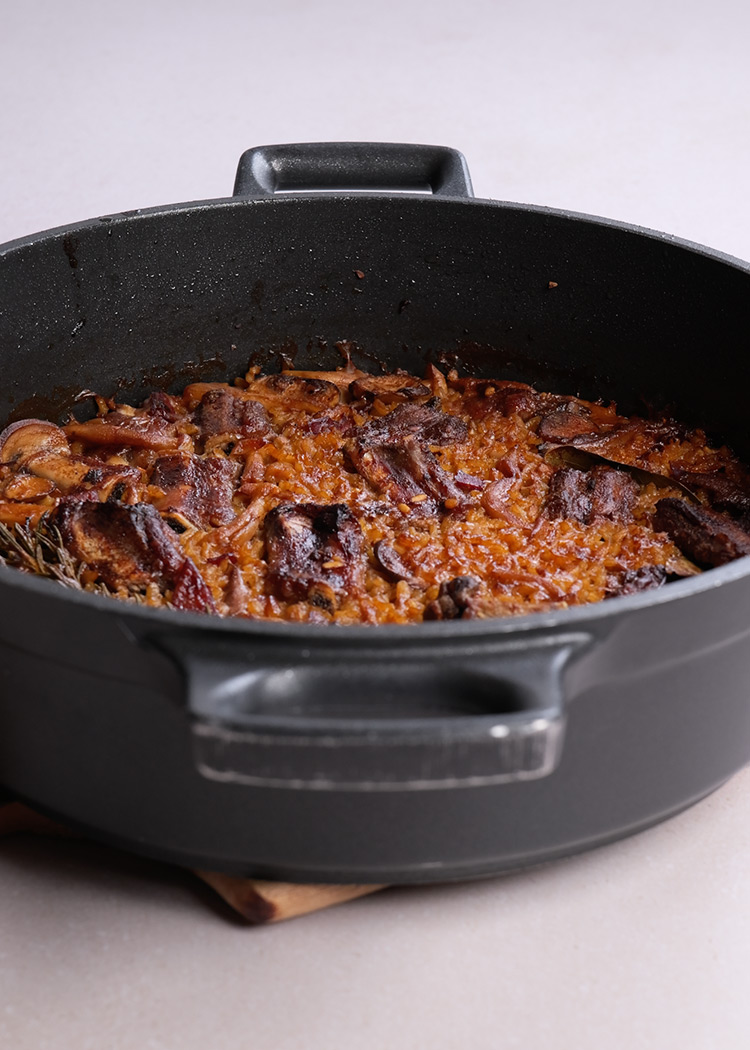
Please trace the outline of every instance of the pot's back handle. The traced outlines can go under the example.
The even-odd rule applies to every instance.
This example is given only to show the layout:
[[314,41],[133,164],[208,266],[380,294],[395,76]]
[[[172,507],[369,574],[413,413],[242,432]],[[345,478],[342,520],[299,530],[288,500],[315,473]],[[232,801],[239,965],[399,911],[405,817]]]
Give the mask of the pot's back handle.
[[561,751],[566,715],[566,669],[572,657],[588,647],[589,635],[569,634],[501,645],[477,646],[470,655],[448,645],[420,652],[375,650],[280,649],[257,640],[223,642],[198,635],[161,637],[156,644],[176,661],[184,677],[186,709],[191,722],[196,766],[207,778],[259,786],[337,790],[408,790],[485,785],[544,777],[556,767]]
[[243,153],[239,162],[233,195],[244,197],[270,197],[282,192],[368,190],[421,192],[444,197],[472,198],[473,194],[467,163],[461,152],[447,147],[398,143],[334,142],[269,145],[251,148]]

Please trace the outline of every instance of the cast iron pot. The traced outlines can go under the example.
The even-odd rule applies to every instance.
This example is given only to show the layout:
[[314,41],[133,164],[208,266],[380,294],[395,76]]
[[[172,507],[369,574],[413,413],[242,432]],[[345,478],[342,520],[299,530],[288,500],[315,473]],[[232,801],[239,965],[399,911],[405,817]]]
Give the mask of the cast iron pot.
[[[746,559],[651,592],[564,611],[513,619],[347,628],[236,621],[142,608],[72,591],[7,569],[0,571],[0,780],[15,794],[100,838],[183,864],[268,877],[309,881],[423,882],[483,875],[558,857],[627,835],[675,813],[717,787],[750,758],[750,710],[746,684],[750,663],[750,564]],[[0,250],[0,419],[60,414],[68,397],[84,388],[142,399],[153,386],[179,390],[190,379],[229,379],[257,360],[272,368],[288,357],[299,367],[331,367],[341,360],[335,343],[350,339],[358,363],[420,370],[429,359],[485,376],[516,378],[590,398],[615,397],[626,411],[666,405],[687,423],[704,424],[746,456],[750,279],[746,265],[703,248],[610,221],[541,208],[474,200],[462,155],[441,148],[363,144],[263,147],[242,155],[234,198],[111,216],[16,241]]]

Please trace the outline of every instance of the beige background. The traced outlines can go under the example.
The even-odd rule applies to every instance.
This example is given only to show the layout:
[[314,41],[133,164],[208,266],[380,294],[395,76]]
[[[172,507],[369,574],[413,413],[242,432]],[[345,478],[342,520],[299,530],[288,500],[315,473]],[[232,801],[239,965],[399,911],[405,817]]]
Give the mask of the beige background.
[[[750,64],[747,59],[750,7],[739,0],[598,3],[593,0],[437,3],[292,2],[105,2],[0,0],[0,241],[101,213],[230,193],[237,157],[246,146],[265,142],[347,138],[434,142],[461,147],[469,161],[478,195],[529,201],[603,214],[663,229],[750,259]],[[21,1050],[298,1050],[430,1050],[522,1048],[526,1050],[744,1050],[750,1038],[750,772],[743,773],[691,811],[634,839],[543,869],[474,885],[391,891],[281,927],[252,930],[234,924],[208,893],[180,873],[88,844],[15,841],[0,847],[0,1046]]]

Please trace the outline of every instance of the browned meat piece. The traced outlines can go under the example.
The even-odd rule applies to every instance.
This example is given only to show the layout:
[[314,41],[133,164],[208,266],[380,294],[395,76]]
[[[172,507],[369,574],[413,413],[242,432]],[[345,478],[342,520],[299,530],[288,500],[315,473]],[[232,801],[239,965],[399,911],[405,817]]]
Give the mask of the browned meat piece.
[[138,588],[156,580],[162,571],[173,577],[184,561],[184,555],[178,547],[155,509],[149,503],[130,506],[112,503],[67,500],[62,502],[50,517],[51,523],[59,529],[63,542],[75,558],[97,571],[106,584],[114,589],[122,585],[130,588]]
[[455,509],[465,505],[465,499],[457,481],[443,469],[429,446],[440,446],[464,441],[468,433],[468,426],[463,420],[440,411],[437,398],[423,404],[401,404],[385,416],[373,419],[358,429],[357,438],[347,446],[348,458],[356,470],[377,489],[399,505],[419,507],[423,513],[435,512],[435,504],[442,502],[446,509]]
[[[124,502],[138,502],[142,489],[144,474],[139,468],[124,465],[100,463],[71,456],[68,460],[73,469],[81,469],[86,465],[90,466],[78,485],[74,487],[73,492],[80,495],[90,490],[97,494],[101,499],[113,499]],[[49,460],[45,463],[41,461],[33,463],[34,472],[54,480],[58,472],[53,463]],[[58,478],[57,487],[65,491],[64,479]],[[61,462],[58,467],[65,465]]]
[[401,581],[414,582],[413,575],[404,564],[400,556],[393,547],[384,540],[380,540],[373,545],[373,555],[378,567],[386,578],[395,582]]
[[417,437],[409,436],[397,444],[367,445],[363,448],[361,442],[356,442],[349,452],[350,458],[356,469],[368,482],[398,505],[417,509],[424,513],[434,513],[437,504],[442,503],[446,508],[453,509],[465,506],[465,496],[453,479],[441,466],[436,457]]
[[367,375],[353,381],[349,387],[349,393],[352,399],[370,402],[376,398],[385,404],[395,404],[401,402],[410,402],[430,398],[431,390],[417,378],[406,375],[392,375],[375,376]]
[[458,618],[470,618],[475,612],[473,599],[479,586],[479,582],[471,577],[457,577],[440,585],[438,598],[433,601],[426,606],[423,615],[425,620],[448,620]]
[[266,410],[259,402],[241,396],[239,392],[232,392],[234,388],[212,388],[204,394],[196,411],[195,420],[200,429],[203,438],[208,438],[226,435],[235,438],[264,438],[270,433],[271,425]]
[[487,485],[487,481],[477,476],[469,474],[458,468],[452,477],[458,487],[469,491],[482,489]]
[[211,592],[197,567],[190,558],[185,558],[182,564],[174,576],[171,604],[176,608],[182,610],[217,614],[218,612]]
[[497,411],[504,415],[518,415],[525,421],[560,404],[564,399],[551,394],[540,393],[526,384],[509,382],[492,384],[497,387],[496,392],[483,395],[491,411]]
[[750,535],[726,515],[699,505],[675,498],[670,497],[658,500],[653,519],[653,528],[666,533],[684,555],[700,566],[711,567],[718,566],[750,553]]
[[671,475],[693,492],[701,491],[705,494],[713,508],[728,513],[742,522],[745,526],[750,525],[750,480],[740,474],[736,477],[732,476],[724,471],[696,472],[673,467]]
[[661,586],[667,580],[667,569],[661,565],[648,565],[635,570],[630,570],[620,574],[609,574],[607,578],[605,597],[634,594],[645,590]]
[[340,405],[323,413],[318,413],[309,417],[301,424],[295,423],[296,428],[307,434],[316,435],[327,433],[337,434],[345,438],[352,437],[356,432],[356,425],[350,408],[345,405]]
[[161,391],[155,391],[149,395],[143,406],[144,410],[150,415],[160,418],[169,422],[176,422],[180,414],[179,409],[181,404],[180,399]]
[[590,479],[591,511],[590,521],[601,518],[624,523],[633,521],[633,511],[640,489],[636,481],[624,471],[602,465],[594,467],[588,474]]
[[50,523],[59,530],[63,543],[75,559],[97,572],[106,585],[113,589],[124,587],[130,590],[140,589],[152,582],[174,590],[172,601],[177,608],[217,612],[211,593],[194,564],[186,556],[155,508],[149,504],[126,505],[85,500],[81,501],[64,500],[50,516]]
[[364,570],[362,535],[359,523],[345,504],[321,505],[307,504],[282,504],[268,512],[264,521],[265,553],[269,569],[267,578],[278,596],[287,601],[307,601],[333,612],[338,596],[361,586]]
[[550,478],[544,513],[550,519],[567,519],[584,523],[588,522],[591,512],[591,501],[589,493],[588,473],[567,467],[563,467],[555,471]]
[[445,413],[439,408],[439,399],[435,398],[422,405],[412,404],[401,404],[384,416],[372,419],[359,428],[357,437],[362,449],[378,445],[397,445],[412,436],[416,437],[422,445],[447,446],[465,441],[468,435],[468,426],[463,420]]
[[185,455],[174,455],[158,459],[155,463],[150,484],[164,490],[164,496],[152,501],[159,511],[176,511],[201,529],[226,524],[235,518],[235,512],[232,505],[233,487],[237,465],[222,457],[212,456],[203,459]]
[[113,411],[104,416],[94,418],[85,422],[73,422],[63,428],[68,438],[96,445],[143,448],[159,451],[176,451],[183,443],[185,438],[177,429],[174,424],[157,416],[147,415],[130,415],[117,411]]
[[[489,380],[472,378],[452,380],[451,385],[465,394],[465,409],[474,419],[481,420],[492,414],[505,416],[518,415],[525,423],[540,416],[537,432],[542,441],[555,444],[580,444],[583,448],[604,441],[609,433],[618,429],[618,419],[610,409],[570,396],[538,391],[529,385],[513,381]],[[665,424],[657,424],[663,437]],[[638,421],[643,426],[657,427],[657,425]]]
[[340,400],[340,392],[336,385],[326,380],[283,374],[274,374],[253,381],[248,387],[247,394],[268,407],[275,407],[290,411],[315,412],[334,407]]
[[541,418],[536,434],[544,441],[567,444],[584,435],[595,436],[598,428],[593,424],[589,413],[584,410],[583,406],[571,401],[568,405],[556,409]]
[[639,491],[638,485],[626,472],[605,466],[598,466],[589,471],[582,471],[567,467],[556,470],[550,479],[547,499],[544,508],[545,516],[555,519],[567,519],[589,524],[598,518],[602,518],[625,523],[632,521],[632,513]]

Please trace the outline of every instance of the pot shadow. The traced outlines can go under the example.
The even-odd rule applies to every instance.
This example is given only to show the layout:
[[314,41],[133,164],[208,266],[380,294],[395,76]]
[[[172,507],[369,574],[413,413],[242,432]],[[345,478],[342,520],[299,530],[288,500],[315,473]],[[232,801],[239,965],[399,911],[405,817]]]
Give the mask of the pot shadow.
[[100,896],[112,896],[183,912],[194,909],[196,904],[232,925],[244,927],[248,924],[214,891],[188,869],[143,857],[86,839],[44,838],[28,834],[21,834],[3,840],[0,846],[0,868],[10,869],[25,883],[36,883],[42,891],[57,895],[66,890]]

